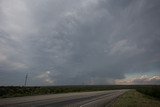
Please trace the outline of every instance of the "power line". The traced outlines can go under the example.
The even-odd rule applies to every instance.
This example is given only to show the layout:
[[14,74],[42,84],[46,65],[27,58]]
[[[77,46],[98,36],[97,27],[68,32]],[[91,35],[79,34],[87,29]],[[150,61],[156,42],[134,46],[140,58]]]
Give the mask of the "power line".
[[28,72],[25,77],[25,81],[24,86],[28,85],[27,84],[28,74]]

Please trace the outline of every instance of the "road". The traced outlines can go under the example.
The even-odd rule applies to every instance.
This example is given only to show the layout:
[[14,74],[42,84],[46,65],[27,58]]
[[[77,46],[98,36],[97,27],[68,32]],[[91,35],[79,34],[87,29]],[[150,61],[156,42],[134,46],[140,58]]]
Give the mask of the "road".
[[124,94],[124,93],[129,90],[113,90],[109,91],[102,91],[88,92],[70,93],[60,94],[42,95],[34,96],[20,97],[10,98],[0,99],[0,107],[109,107],[120,95]]

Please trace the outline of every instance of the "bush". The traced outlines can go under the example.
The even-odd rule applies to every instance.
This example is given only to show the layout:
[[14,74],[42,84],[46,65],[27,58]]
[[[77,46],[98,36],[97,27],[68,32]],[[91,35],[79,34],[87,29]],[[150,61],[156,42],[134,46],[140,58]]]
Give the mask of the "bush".
[[160,98],[160,86],[158,84],[157,86],[143,87],[137,88],[137,91],[142,93],[153,97]]

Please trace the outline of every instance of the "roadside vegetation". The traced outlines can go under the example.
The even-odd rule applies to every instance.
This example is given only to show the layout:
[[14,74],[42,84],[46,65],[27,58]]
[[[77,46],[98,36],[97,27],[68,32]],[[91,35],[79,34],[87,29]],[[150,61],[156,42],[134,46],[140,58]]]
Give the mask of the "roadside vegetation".
[[45,86],[37,87],[28,87],[12,86],[6,86],[8,87],[3,86],[1,87],[0,88],[0,97],[3,98],[12,97],[25,96],[36,95],[51,94],[62,93],[75,92],[90,91],[106,90],[106,88],[102,86],[98,87],[99,86],[92,86],[94,87],[90,86],[57,86],[43,87]]
[[125,93],[125,94],[118,98],[118,100],[114,103],[113,107],[160,107],[160,100],[147,95],[141,93],[135,90],[132,90]]
[[93,91],[98,91],[107,90],[124,89],[135,89],[140,92],[151,96],[159,98],[160,94],[160,85],[76,85],[72,86],[47,86],[49,87],[41,86],[37,87],[29,86],[31,87],[15,86],[1,86],[0,89],[0,98],[14,97],[23,96],[39,95],[48,94],[65,93],[72,92],[76,92]]
[[157,86],[144,87],[140,87],[136,89],[137,91],[142,93],[153,97],[160,98],[160,86],[157,85]]

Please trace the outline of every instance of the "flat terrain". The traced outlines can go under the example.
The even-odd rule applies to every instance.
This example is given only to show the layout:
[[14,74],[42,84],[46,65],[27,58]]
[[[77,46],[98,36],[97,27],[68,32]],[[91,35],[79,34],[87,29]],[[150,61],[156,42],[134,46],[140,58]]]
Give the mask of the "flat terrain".
[[151,97],[152,96],[145,95],[136,91],[137,90],[132,90],[127,92],[119,98],[114,104],[113,107],[160,107],[160,99]]
[[58,94],[44,95],[34,96],[20,97],[10,98],[0,99],[0,107],[101,107],[110,106],[111,103],[117,99],[117,97],[118,97],[123,94],[129,90],[113,90],[111,91],[103,91],[85,92],[74,93]]

